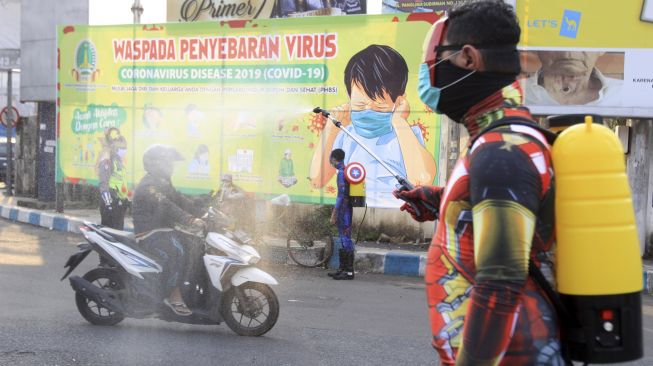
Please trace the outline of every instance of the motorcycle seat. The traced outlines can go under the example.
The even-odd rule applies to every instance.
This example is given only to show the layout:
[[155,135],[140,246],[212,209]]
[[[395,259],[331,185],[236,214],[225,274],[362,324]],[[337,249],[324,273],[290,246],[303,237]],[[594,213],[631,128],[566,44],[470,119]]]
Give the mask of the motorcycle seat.
[[131,246],[136,245],[137,243],[135,238],[134,233],[131,232],[118,230],[106,227],[101,227],[101,231],[115,238],[124,244]]

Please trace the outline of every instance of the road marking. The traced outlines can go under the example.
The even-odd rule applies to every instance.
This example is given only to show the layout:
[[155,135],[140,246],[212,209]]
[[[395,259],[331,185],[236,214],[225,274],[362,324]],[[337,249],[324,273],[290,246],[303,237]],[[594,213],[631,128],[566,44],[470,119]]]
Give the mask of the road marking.
[[643,328],[644,330],[648,332],[653,333],[653,329]]

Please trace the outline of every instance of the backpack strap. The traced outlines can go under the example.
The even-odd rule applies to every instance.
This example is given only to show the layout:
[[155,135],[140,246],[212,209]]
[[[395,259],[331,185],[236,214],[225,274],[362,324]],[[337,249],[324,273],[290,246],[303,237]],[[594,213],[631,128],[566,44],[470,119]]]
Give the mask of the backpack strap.
[[536,284],[540,286],[553,305],[559,317],[559,321],[563,324],[574,326],[578,326],[579,323],[577,318],[572,315],[566,305],[562,301],[558,293],[553,288],[539,268],[535,264],[532,259],[529,260],[528,269],[529,275],[532,277]]
[[557,137],[558,135],[538,125],[534,120],[524,117],[519,117],[515,116],[513,117],[505,117],[498,120],[492,123],[480,131],[477,135],[470,139],[469,144],[470,147],[484,134],[500,127],[512,125],[520,125],[529,127],[534,129],[543,134],[549,144],[552,145]]

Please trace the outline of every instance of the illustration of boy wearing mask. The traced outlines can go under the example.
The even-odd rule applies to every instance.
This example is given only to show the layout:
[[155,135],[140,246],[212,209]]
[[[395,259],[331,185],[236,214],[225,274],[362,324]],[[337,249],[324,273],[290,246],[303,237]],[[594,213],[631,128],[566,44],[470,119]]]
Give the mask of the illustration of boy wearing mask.
[[202,144],[197,147],[195,154],[193,158],[190,162],[188,166],[188,173],[192,175],[209,176],[210,172],[209,157],[209,150],[207,146]]
[[[408,67],[403,57],[393,48],[383,45],[371,45],[352,56],[345,69],[344,79],[350,102],[332,110],[332,116],[341,122],[350,133],[355,136],[396,172],[405,177],[414,184],[432,184],[436,171],[435,160],[425,147],[421,129],[417,126],[410,126],[407,121],[410,111],[405,95],[405,91],[408,78]],[[335,172],[329,161],[330,152],[339,148],[345,151],[345,166],[350,162],[360,162],[366,169],[366,202],[371,207],[399,207],[402,202],[393,197],[392,192],[396,187],[397,182],[393,175],[352,139],[329,121],[325,126],[312,159],[310,170],[310,177],[313,187],[321,188],[329,182]]]

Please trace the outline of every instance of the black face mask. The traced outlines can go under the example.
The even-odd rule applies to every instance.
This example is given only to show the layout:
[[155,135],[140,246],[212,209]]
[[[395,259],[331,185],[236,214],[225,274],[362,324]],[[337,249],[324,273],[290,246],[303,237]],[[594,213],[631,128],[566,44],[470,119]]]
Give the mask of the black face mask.
[[477,71],[469,75],[473,70],[464,69],[456,66],[448,60],[444,60],[435,67],[436,79],[435,87],[442,88],[437,109],[456,122],[460,122],[467,111],[475,105],[499,90],[515,81],[516,74],[509,73],[487,72],[481,72]]

